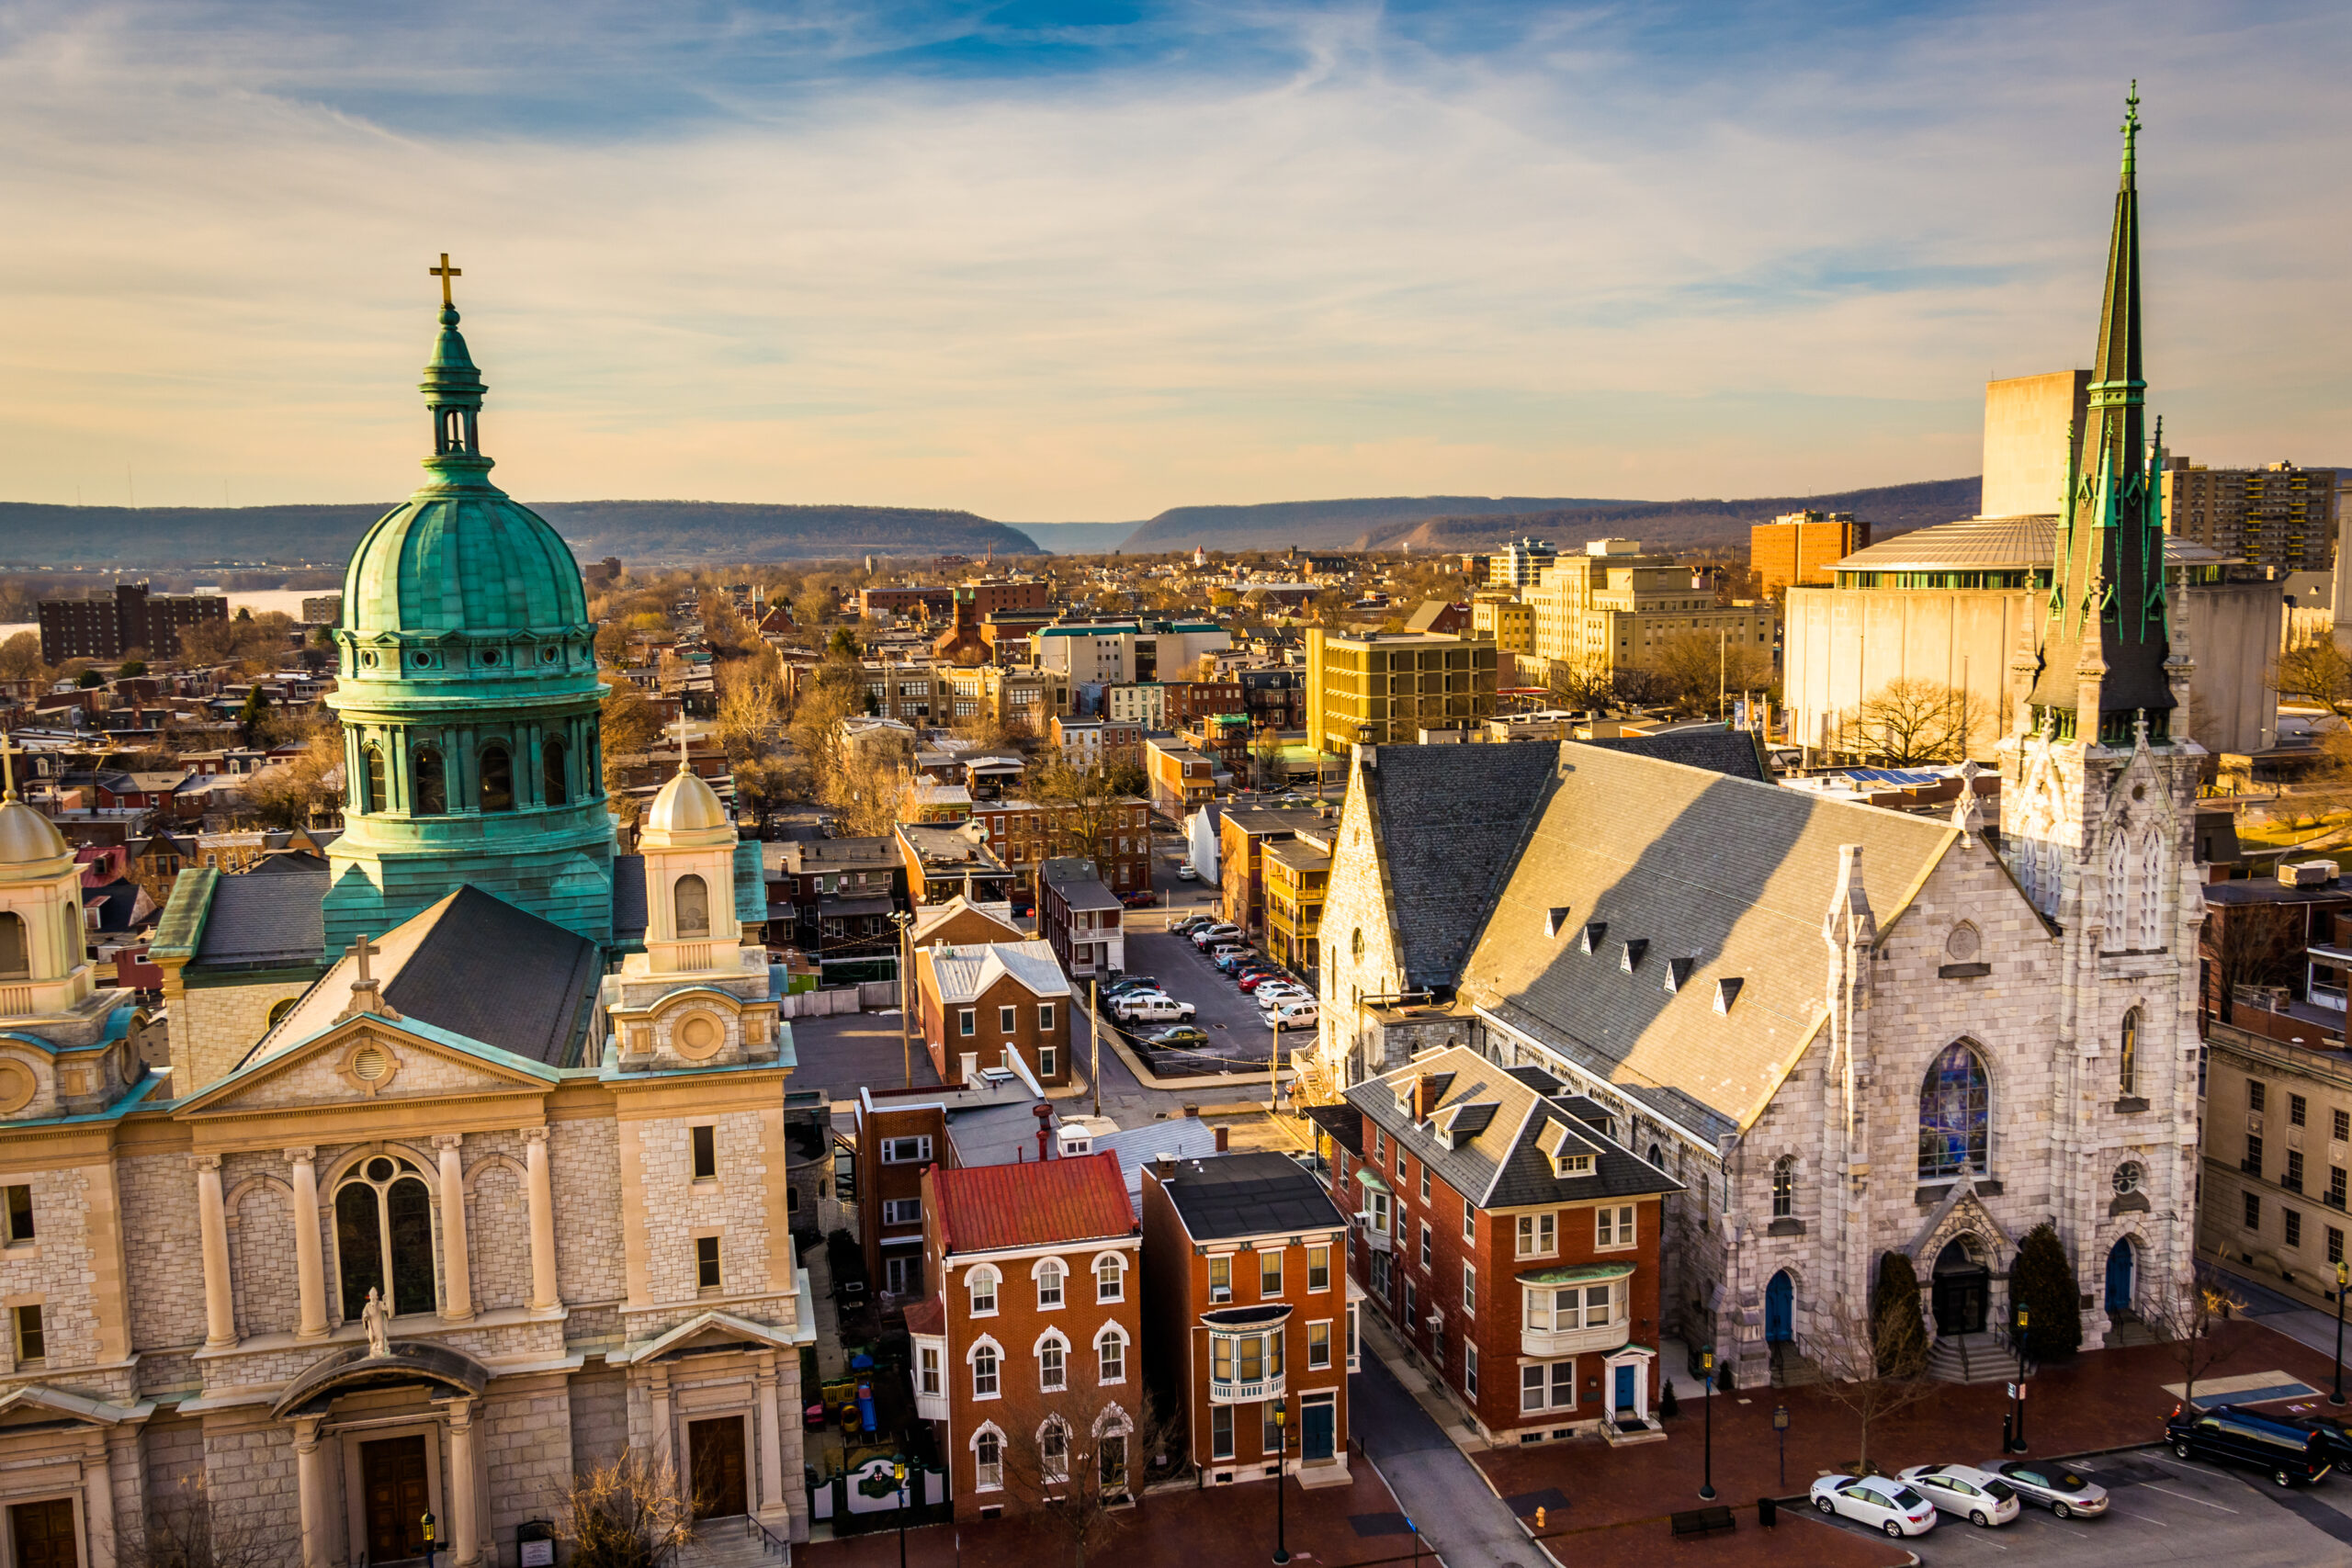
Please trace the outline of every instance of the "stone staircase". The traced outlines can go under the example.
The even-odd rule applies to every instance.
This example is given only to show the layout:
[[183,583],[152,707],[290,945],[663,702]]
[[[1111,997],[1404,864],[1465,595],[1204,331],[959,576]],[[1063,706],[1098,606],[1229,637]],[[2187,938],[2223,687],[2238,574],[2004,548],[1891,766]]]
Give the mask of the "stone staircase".
[[2159,1336],[2145,1323],[2129,1312],[2118,1309],[2110,1313],[2110,1325],[2104,1341],[2105,1348],[2154,1344],[2159,1342]]
[[[2004,1382],[2017,1375],[2016,1356],[1990,1332],[1939,1336],[1930,1348],[1927,1363],[1927,1376],[1936,1381],[1957,1383],[1978,1383]],[[2033,1365],[2029,1359],[2027,1371],[2030,1372]]]
[[1791,1341],[1774,1341],[1770,1346],[1771,1386],[1778,1388],[1797,1387],[1822,1382],[1823,1379],[1818,1365],[1804,1354]]
[[746,1519],[739,1517],[704,1520],[695,1540],[678,1550],[672,1561],[673,1568],[779,1568],[789,1563],[788,1549],[780,1555],[777,1547],[757,1530],[747,1527]]

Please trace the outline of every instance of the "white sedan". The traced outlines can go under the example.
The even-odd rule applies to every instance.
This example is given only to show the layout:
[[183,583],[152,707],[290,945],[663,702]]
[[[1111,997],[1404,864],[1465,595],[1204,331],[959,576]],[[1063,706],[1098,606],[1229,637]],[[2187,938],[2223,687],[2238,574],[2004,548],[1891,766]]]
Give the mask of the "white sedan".
[[1858,1520],[1896,1539],[1928,1533],[1938,1521],[1937,1506],[1902,1481],[1880,1477],[1860,1478],[1832,1474],[1815,1481],[1809,1494],[1817,1510]]
[[2023,1506],[2018,1492],[2000,1477],[1971,1466],[1957,1464],[1930,1464],[1907,1468],[1899,1476],[1934,1502],[1939,1511],[1963,1517],[1980,1528],[1992,1528],[2018,1518]]

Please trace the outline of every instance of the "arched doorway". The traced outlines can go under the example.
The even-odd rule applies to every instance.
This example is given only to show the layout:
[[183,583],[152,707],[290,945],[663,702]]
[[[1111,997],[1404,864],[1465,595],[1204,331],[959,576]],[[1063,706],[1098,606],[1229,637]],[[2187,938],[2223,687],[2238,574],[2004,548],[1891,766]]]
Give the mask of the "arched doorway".
[[2133,1306],[2136,1260],[2132,1243],[2129,1237],[2121,1237],[2115,1243],[2108,1257],[2105,1274],[2105,1310],[2111,1314],[2130,1312]]
[[1934,1315],[1938,1335],[1977,1333],[1984,1331],[1990,1280],[1989,1269],[1975,1258],[1962,1238],[1956,1238],[1945,1246],[1934,1262],[1931,1291]]
[[1787,1343],[1793,1339],[1793,1283],[1786,1270],[1775,1273],[1768,1285],[1765,1300],[1765,1337],[1768,1344]]

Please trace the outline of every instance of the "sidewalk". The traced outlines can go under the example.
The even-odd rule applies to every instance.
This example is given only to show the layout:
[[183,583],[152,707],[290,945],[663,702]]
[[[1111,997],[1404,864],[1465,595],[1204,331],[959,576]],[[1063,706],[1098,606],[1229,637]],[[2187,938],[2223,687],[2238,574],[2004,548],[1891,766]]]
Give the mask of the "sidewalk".
[[[1669,1442],[1612,1449],[1596,1438],[1481,1452],[1476,1462],[1517,1511],[1529,1516],[1539,1503],[1546,1506],[1548,1534],[1651,1519],[1696,1505],[1707,1452],[1705,1402],[1692,1398],[1667,1426]],[[1712,1473],[1719,1502],[1748,1510],[1758,1496],[1801,1495],[1819,1474],[1846,1470],[1859,1454],[1860,1423],[1816,1386],[1719,1393],[1713,1400]],[[2046,1458],[2154,1442],[2177,1399],[2163,1386],[2184,1381],[2177,1348],[2155,1345],[2084,1353],[2068,1364],[2046,1367],[2031,1380],[2028,1415],[2030,1452]],[[2007,1404],[2004,1383],[1945,1386],[1930,1398],[1872,1424],[1870,1460],[1883,1472],[1928,1461],[1979,1463],[1996,1457]],[[2333,1360],[2259,1322],[2240,1319],[2218,1328],[2226,1354],[2199,1376],[2200,1382],[2275,1372],[2320,1391],[2319,1409],[2333,1374]],[[1789,1409],[1784,1481],[1771,1417],[1780,1404]]]

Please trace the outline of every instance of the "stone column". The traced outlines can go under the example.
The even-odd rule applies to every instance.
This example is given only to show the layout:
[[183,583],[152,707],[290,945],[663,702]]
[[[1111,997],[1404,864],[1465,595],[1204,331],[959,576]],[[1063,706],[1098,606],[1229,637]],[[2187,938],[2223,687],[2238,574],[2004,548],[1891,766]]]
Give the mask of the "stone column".
[[188,1159],[198,1177],[200,1243],[205,1285],[208,1348],[233,1348],[236,1340],[229,1244],[219,1155],[193,1155]]
[[470,1287],[461,1136],[444,1134],[432,1140],[439,1154],[439,1179],[445,1292],[444,1318],[461,1322],[474,1315]]
[[324,1472],[326,1461],[321,1450],[320,1419],[313,1416],[296,1420],[294,1445],[297,1460],[301,1568],[330,1568],[333,1522],[330,1517]]
[[755,1358],[756,1416],[758,1426],[759,1514],[764,1523],[787,1517],[788,1509],[783,1481],[779,1394],[776,1354],[772,1350],[759,1353]]
[[299,1307],[297,1336],[303,1338],[322,1338],[328,1331],[325,1305],[319,1203],[313,1147],[287,1148],[285,1154],[291,1166]]
[[450,1517],[449,1544],[452,1555],[452,1568],[472,1568],[482,1562],[478,1515],[481,1483],[474,1421],[474,1400],[459,1399],[449,1404],[450,1494],[447,1500]]
[[85,1437],[85,1449],[82,1464],[83,1501],[86,1534],[92,1568],[117,1568],[116,1511],[111,1470],[105,1432],[92,1429]]
[[534,1311],[550,1311],[561,1308],[559,1289],[548,1128],[541,1126],[523,1129],[526,1159],[526,1196],[530,1233],[532,1283],[528,1306]]
[[658,1461],[675,1468],[675,1458],[668,1369],[658,1364],[648,1370],[653,1427],[654,1453]]

